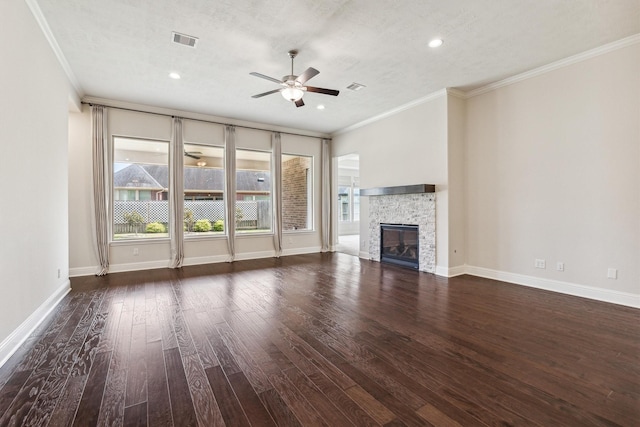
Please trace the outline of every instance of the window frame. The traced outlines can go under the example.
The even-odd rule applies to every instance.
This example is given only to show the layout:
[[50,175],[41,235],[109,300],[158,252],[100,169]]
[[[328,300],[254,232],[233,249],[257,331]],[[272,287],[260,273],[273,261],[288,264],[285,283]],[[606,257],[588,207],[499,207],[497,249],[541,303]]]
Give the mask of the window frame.
[[[115,155],[116,147],[116,140],[121,139],[166,144],[167,150],[167,167],[168,169],[171,161],[170,144],[169,140],[158,138],[152,138],[115,134],[111,134],[109,140],[108,155],[105,161],[109,164],[105,165],[108,172],[107,198],[109,202],[108,225],[109,245],[126,245],[165,242],[170,241],[169,225],[171,222],[171,215],[168,203],[168,195],[171,190],[170,185],[167,186],[167,217],[166,232],[158,236],[142,237],[138,236],[115,239],[115,195],[115,164],[124,162],[118,162]],[[135,191],[141,188],[135,187]],[[130,164],[137,164],[133,162]]]
[[[306,194],[308,203],[306,207],[307,215],[307,221],[308,227],[301,229],[285,229],[283,225],[282,234],[295,234],[312,233],[316,231],[315,222],[316,224],[315,211],[315,172],[314,168],[316,157],[312,154],[305,154],[286,152],[283,151],[279,160],[281,163],[281,168],[284,164],[283,158],[286,156],[299,157],[309,159],[309,167],[307,170],[307,183]],[[283,170],[281,178],[280,186],[283,197],[284,197],[284,189],[282,181],[284,180],[284,172]],[[282,215],[284,218],[284,202],[283,200]]]
[[234,171],[235,175],[233,178],[236,184],[235,187],[234,203],[237,212],[239,199],[238,201],[238,195],[243,193],[238,193],[238,180],[237,178],[239,170],[254,170],[252,169],[238,169],[238,153],[239,151],[264,154],[268,157],[270,180],[269,196],[270,210],[270,227],[268,230],[260,231],[252,231],[240,230],[236,223],[235,232],[235,238],[241,237],[239,238],[254,236],[268,236],[274,234],[274,219],[273,215],[274,199],[273,181],[274,173],[273,157],[272,150],[268,150],[256,148],[251,148],[237,147],[236,145],[235,152],[235,166]]
[[[199,142],[183,141],[184,151],[189,151],[188,146],[203,147],[207,147],[221,150],[222,153],[220,169],[222,170],[223,179],[222,194],[223,215],[222,220],[225,221],[226,217],[226,185],[225,185],[227,177],[225,168],[226,162],[226,148],[222,145],[212,144],[204,142]],[[215,239],[226,238],[228,235],[228,229],[225,225],[222,232],[216,232],[212,230],[208,232],[189,232],[182,229],[184,241],[195,241],[205,239]],[[184,176],[186,168],[184,156],[183,158],[183,212],[183,225],[185,218],[186,206],[184,206],[186,192]]]

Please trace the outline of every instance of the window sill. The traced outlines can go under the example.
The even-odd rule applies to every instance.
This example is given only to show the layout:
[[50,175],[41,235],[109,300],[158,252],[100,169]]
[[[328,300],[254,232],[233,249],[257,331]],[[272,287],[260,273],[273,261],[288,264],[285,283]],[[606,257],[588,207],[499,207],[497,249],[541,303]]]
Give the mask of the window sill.
[[147,238],[131,239],[113,240],[108,244],[111,246],[129,246],[144,245],[162,243],[170,243],[170,237],[161,237],[159,238]]
[[184,237],[184,241],[194,241],[214,239],[226,239],[227,235],[223,233],[218,234],[218,233],[214,234],[198,233],[192,233],[190,234],[185,234]]
[[260,237],[266,237],[273,236],[274,233],[272,231],[266,232],[259,232],[261,233],[256,232],[252,232],[246,233],[238,232],[236,231],[235,237],[238,238]]
[[301,229],[297,230],[285,230],[283,231],[283,235],[288,234],[294,235],[309,234],[315,234],[317,231],[313,229]]

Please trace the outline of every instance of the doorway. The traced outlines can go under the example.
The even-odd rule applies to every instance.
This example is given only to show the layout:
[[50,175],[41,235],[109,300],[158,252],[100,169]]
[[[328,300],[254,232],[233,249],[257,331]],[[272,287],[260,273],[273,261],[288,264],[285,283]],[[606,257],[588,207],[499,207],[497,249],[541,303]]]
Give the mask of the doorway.
[[359,154],[348,154],[337,158],[337,203],[338,243],[336,247],[336,251],[351,254],[349,255],[359,256],[360,248],[359,242],[360,204],[359,162]]

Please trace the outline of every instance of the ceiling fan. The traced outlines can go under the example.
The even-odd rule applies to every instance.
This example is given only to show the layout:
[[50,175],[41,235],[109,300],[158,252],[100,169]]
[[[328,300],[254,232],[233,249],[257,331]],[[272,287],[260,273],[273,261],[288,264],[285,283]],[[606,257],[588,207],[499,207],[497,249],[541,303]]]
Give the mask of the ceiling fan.
[[184,156],[192,158],[198,160],[202,157],[197,156],[199,155],[202,155],[202,152],[191,151],[189,152],[185,150],[184,152]]
[[251,75],[277,83],[283,87],[273,90],[252,96],[252,98],[258,98],[275,93],[280,92],[284,98],[295,103],[296,107],[300,107],[305,105],[302,99],[305,92],[312,92],[335,96],[339,94],[339,90],[328,89],[303,85],[320,72],[312,67],[307,68],[301,75],[297,76],[293,74],[293,62],[298,53],[298,50],[292,50],[288,52],[291,61],[291,74],[285,76],[280,80],[255,72],[250,72]]

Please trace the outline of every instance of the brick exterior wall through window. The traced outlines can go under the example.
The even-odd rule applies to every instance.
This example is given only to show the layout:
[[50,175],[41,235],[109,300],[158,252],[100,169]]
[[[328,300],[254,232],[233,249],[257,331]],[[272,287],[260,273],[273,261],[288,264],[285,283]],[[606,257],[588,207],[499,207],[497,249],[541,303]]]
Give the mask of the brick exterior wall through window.
[[311,158],[299,156],[282,162],[282,222],[283,230],[309,229],[308,222],[308,189],[311,164]]

